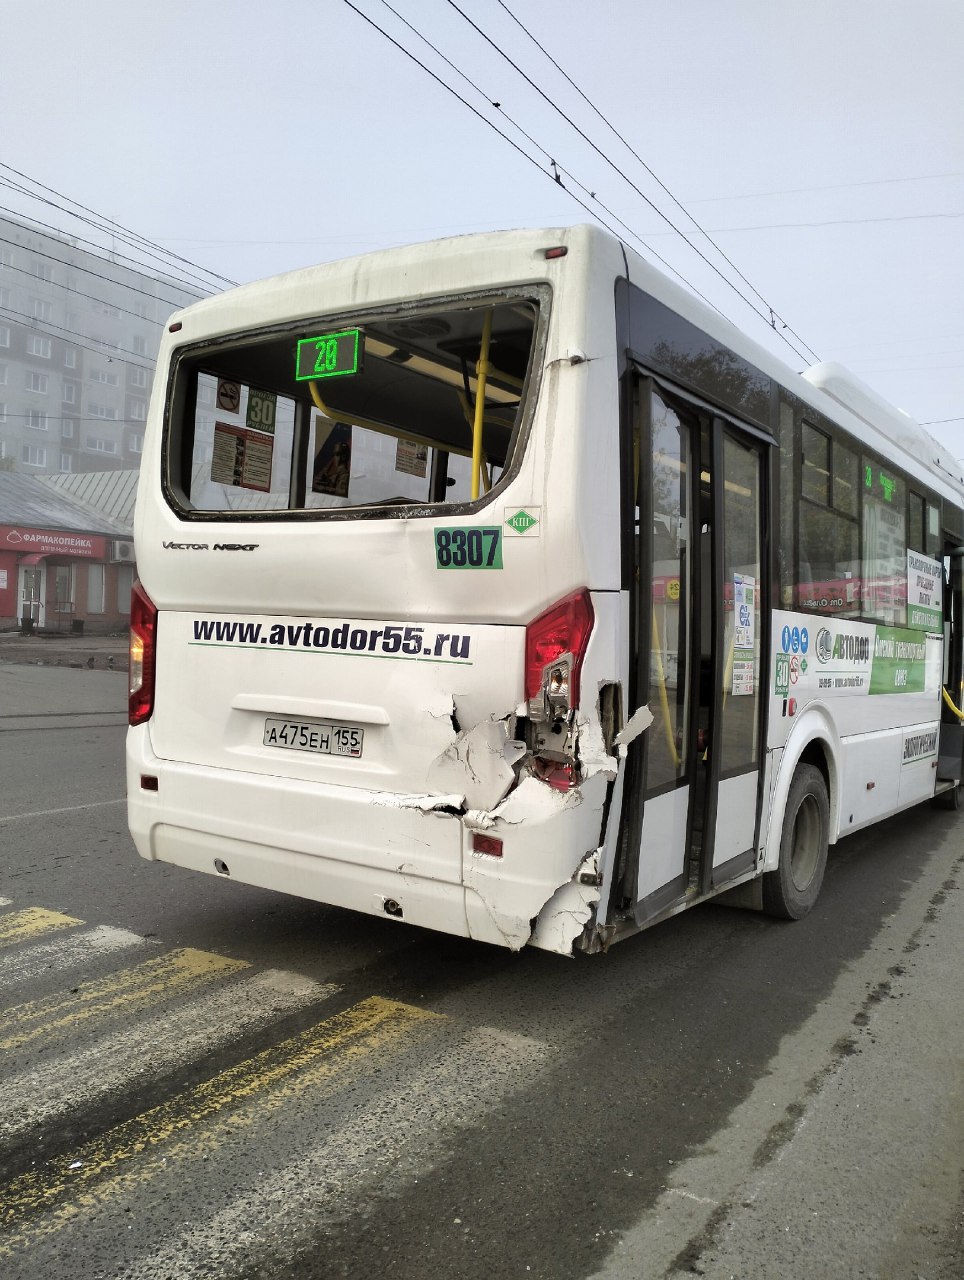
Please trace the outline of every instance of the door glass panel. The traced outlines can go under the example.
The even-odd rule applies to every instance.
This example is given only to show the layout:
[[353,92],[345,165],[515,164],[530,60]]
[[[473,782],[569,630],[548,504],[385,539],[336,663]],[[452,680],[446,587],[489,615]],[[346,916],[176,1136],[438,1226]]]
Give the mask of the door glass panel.
[[[690,543],[690,517],[687,493],[689,465],[688,431],[674,410],[654,393],[652,399],[652,465],[651,522],[652,606],[650,624],[651,650],[648,703],[655,719],[647,734],[646,789],[649,794],[675,782],[685,773],[687,750],[685,735],[687,712],[687,554]],[[645,501],[641,505],[644,513],[649,504]]]
[[759,512],[759,454],[724,434],[723,445],[724,674],[721,711],[720,774],[748,768],[758,764],[761,609],[761,571]]

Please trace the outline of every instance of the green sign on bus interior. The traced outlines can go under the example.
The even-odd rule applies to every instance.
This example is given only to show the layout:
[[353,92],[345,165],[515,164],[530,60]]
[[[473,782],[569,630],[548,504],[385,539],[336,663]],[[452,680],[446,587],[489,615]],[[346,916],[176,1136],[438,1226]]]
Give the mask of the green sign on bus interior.
[[351,329],[299,340],[297,348],[296,381],[312,380],[359,373],[363,347],[361,330]]

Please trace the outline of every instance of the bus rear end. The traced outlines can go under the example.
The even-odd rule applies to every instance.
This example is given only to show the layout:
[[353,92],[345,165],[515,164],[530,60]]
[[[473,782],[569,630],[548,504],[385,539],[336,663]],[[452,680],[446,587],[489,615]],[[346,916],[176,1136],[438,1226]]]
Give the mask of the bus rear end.
[[[603,860],[605,799],[616,771],[613,706],[599,710],[618,679],[619,567],[602,549],[617,545],[617,467],[602,465],[602,490],[591,534],[579,528],[580,478],[616,441],[584,430],[585,405],[602,402],[616,421],[612,271],[597,288],[599,236],[581,230],[477,237],[300,272],[201,303],[174,318],[162,348],[144,453],[135,529],[139,578],[133,604],[128,786],[130,830],[143,857],[510,947],[532,944],[567,953],[595,928]],[[593,342],[604,355],[594,363],[577,355]]]

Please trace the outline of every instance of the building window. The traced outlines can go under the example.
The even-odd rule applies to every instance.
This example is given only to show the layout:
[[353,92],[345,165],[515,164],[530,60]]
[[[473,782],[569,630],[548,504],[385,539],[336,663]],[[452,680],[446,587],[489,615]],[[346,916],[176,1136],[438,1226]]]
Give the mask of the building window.
[[11,307],[12,299],[12,293],[10,289],[5,287],[0,287],[0,307],[9,309]]
[[88,412],[91,417],[106,420],[116,420],[118,415],[116,408],[93,403],[88,403]]
[[9,348],[11,344],[11,331],[9,326],[0,324],[0,348]]
[[97,452],[112,454],[117,453],[117,446],[114,441],[91,437],[87,437],[85,443],[86,449]]
[[133,421],[146,421],[146,415],[147,407],[146,402],[140,401],[132,401],[131,406],[131,411],[130,416]]
[[32,300],[32,313],[35,318],[43,322],[50,322],[52,317],[52,307],[51,302],[36,298]]
[[75,577],[73,565],[58,565],[55,569],[55,612],[62,614],[74,612],[74,587]]
[[117,569],[117,612],[122,615],[128,615],[130,611],[131,594],[133,586],[134,568],[130,565],[120,565]]
[[66,368],[75,369],[77,366],[77,353],[75,349],[69,348],[65,351],[64,364]]
[[74,405],[78,403],[77,384],[70,382],[65,382],[63,386],[63,404]]
[[103,564],[92,563],[88,565],[87,578],[87,610],[89,614],[103,614],[105,607],[105,568]]
[[129,441],[128,448],[130,452],[138,454],[142,453],[143,441],[143,435],[139,434],[129,436]]
[[30,370],[27,370],[25,378],[25,384],[26,390],[40,394],[47,394],[49,387],[49,380],[47,375]]
[[133,352],[140,355],[147,355],[148,351],[148,347],[147,340],[143,337],[136,334],[133,338]]
[[13,266],[14,260],[14,256],[12,250],[5,247],[0,248],[0,266]]
[[31,466],[46,467],[47,452],[45,448],[26,445],[22,447],[22,460],[24,464]]
[[48,431],[48,416],[46,412],[35,409],[28,409],[24,416],[26,426],[36,430]]
[[52,267],[50,263],[35,258],[32,263],[32,273],[35,277],[44,281],[50,282],[53,277]]
[[8,380],[8,366],[4,363],[0,365],[0,385],[6,385]]
[[6,403],[0,402],[0,423],[5,423],[7,419],[7,408]]
[[63,473],[68,473],[73,471],[73,462],[72,455],[65,453],[61,453],[60,458],[60,471]]
[[27,341],[27,354],[49,359],[51,355],[52,344],[50,338],[35,334],[29,334]]
[[92,309],[102,315],[113,317],[120,317],[120,312],[119,308],[111,304],[101,301],[96,301]]
[[66,439],[74,437],[76,432],[76,420],[71,418],[64,418],[62,421],[62,438]]
[[131,370],[130,377],[130,385],[137,388],[147,388],[148,384],[148,370],[139,367]]
[[96,369],[90,371],[88,374],[90,381],[104,385],[115,387],[119,385],[119,379],[116,373]]

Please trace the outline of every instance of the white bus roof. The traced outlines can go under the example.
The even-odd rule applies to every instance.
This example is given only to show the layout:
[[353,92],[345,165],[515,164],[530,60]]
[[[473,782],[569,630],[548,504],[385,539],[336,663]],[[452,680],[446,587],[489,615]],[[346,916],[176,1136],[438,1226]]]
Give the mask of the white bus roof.
[[899,454],[904,469],[958,503],[964,503],[964,472],[948,451],[905,412],[892,405],[838,363],[824,362],[798,373],[693,294],[601,228],[586,223],[563,227],[483,232],[388,249],[300,269],[245,285],[200,301],[171,318],[184,323],[177,344],[349,308],[388,305],[474,289],[554,280],[559,275],[557,263],[545,260],[545,248],[565,245],[576,256],[584,250],[607,265],[615,277],[628,271],[630,281],[736,353],[884,456]]

